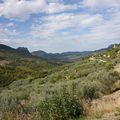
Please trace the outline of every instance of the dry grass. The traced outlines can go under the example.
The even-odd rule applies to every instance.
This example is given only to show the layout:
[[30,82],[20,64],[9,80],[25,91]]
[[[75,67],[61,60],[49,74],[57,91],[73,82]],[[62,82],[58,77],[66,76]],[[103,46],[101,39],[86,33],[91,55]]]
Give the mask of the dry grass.
[[0,65],[3,66],[10,63],[9,61],[4,60],[0,60]]
[[91,115],[95,116],[99,114],[100,115],[102,115],[104,113],[109,113],[114,112],[117,108],[118,107],[120,106],[120,91],[118,91],[109,95],[103,96],[102,98],[95,100],[92,101],[91,106],[89,110],[89,115]]
[[120,73],[120,64],[117,64],[114,68],[115,71],[119,73]]
[[[88,115],[93,116],[100,116],[104,114],[110,114],[115,112],[118,107],[120,107],[120,90],[117,91],[109,95],[106,95],[98,99],[94,100],[90,103],[90,106],[88,106],[87,111]],[[116,72],[120,73],[120,64],[117,64],[114,68],[114,69]],[[120,81],[116,82],[115,86],[118,86],[115,88],[119,87],[120,83]]]
[[1,115],[0,116],[0,120],[41,120],[40,116],[38,112],[34,112],[30,114],[18,113],[20,114],[17,113],[7,112]]

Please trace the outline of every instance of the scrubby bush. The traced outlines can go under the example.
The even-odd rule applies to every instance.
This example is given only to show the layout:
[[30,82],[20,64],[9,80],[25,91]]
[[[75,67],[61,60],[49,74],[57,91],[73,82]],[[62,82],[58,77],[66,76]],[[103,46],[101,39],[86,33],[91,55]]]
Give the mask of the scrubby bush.
[[1,97],[0,95],[1,99],[0,97],[0,113],[2,111],[3,112],[7,112],[11,111],[12,112],[16,112],[16,111],[18,108],[18,101],[16,97],[8,94],[3,94],[5,95]]
[[83,108],[82,103],[81,105],[78,99],[67,92],[63,90],[61,94],[60,93],[58,94],[59,93],[54,94],[51,98],[47,99],[46,99],[40,103],[39,108],[40,114],[42,119],[45,120],[68,120],[74,118],[78,118],[78,117],[83,115]]
[[99,89],[97,88],[98,87],[93,84],[86,84],[83,88],[82,93],[82,97],[85,99],[92,100],[99,97]]

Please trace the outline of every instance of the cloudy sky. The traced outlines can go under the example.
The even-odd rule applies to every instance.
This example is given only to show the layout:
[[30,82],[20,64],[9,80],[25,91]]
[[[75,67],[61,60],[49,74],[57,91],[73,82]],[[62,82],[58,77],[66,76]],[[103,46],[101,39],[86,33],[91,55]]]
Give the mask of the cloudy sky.
[[93,50],[102,48],[114,43],[120,43],[120,0],[0,0],[0,43],[12,46],[13,47],[20,47],[18,46],[28,47],[30,51],[37,50],[43,50],[47,52],[57,52],[72,51],[76,51]]

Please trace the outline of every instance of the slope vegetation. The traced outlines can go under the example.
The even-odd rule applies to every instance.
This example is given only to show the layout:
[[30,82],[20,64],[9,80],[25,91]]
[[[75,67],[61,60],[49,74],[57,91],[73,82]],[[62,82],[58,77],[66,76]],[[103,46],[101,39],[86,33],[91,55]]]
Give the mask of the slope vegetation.
[[32,56],[30,52],[29,52],[27,48],[21,48],[15,49],[5,45],[0,44],[0,87],[4,87],[9,84],[16,80],[23,79],[33,79],[37,78],[44,77],[49,74],[50,74],[50,69],[51,69],[58,65],[56,64],[50,63],[43,59]]
[[[109,108],[109,104],[112,104],[114,97],[115,99],[116,103],[118,99],[116,94],[120,92],[119,91],[112,97],[108,95],[120,89],[120,73],[114,69],[116,65],[120,64],[120,45],[115,45],[110,49],[103,52],[93,54],[93,55],[82,58],[80,61],[68,64],[50,69],[50,74],[48,73],[44,76],[31,79],[25,78],[27,79],[21,79],[13,82],[9,85],[3,89],[1,89],[0,98],[0,111],[2,120],[6,120],[9,118],[17,120],[19,119],[28,120],[26,119],[33,120],[62,120],[79,119],[83,119],[83,116],[87,116],[93,113],[95,114],[99,113],[103,114],[103,112],[107,112],[111,109],[111,105]],[[111,99],[107,105],[107,109],[106,111],[103,106],[99,112],[99,106],[104,105],[108,98]],[[116,107],[113,103],[114,111]],[[97,105],[98,107],[96,107],[96,103]],[[108,97],[103,97],[106,96]]]

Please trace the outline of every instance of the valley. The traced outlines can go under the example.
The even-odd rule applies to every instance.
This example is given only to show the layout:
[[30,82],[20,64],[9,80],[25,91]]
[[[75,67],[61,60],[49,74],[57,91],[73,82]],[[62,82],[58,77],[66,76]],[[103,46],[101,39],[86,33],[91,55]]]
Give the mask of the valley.
[[15,49],[4,45],[0,45],[0,119],[3,120],[91,120],[100,120],[110,120],[110,117],[104,117],[108,114],[112,114],[113,120],[118,120],[120,115],[119,97],[120,93],[120,60],[120,44],[115,44],[105,49],[99,50],[84,56],[84,55],[74,61],[62,61],[57,59],[53,59],[49,60],[45,58],[38,56],[34,56],[25,48]]

